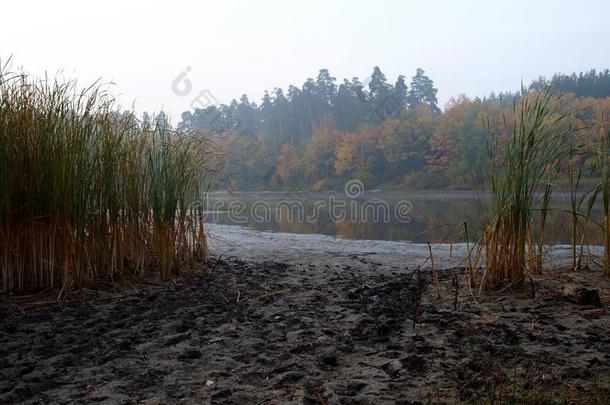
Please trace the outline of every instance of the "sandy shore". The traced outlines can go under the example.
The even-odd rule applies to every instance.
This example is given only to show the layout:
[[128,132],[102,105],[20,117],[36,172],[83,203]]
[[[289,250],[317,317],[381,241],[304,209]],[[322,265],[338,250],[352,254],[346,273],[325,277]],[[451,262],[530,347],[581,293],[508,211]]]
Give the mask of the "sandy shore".
[[[211,253],[216,256],[235,256],[243,260],[258,261],[271,260],[288,264],[315,263],[322,265],[347,265],[360,267],[358,256],[367,256],[370,263],[377,262],[385,267],[415,270],[418,266],[430,268],[430,255],[428,245],[408,242],[372,240],[349,240],[327,235],[265,232],[260,232],[246,227],[214,224],[210,223],[207,227],[210,236],[209,241]],[[436,269],[449,269],[464,266],[468,247],[463,243],[452,244],[436,243],[431,246]],[[549,246],[545,266],[550,267],[566,267],[571,261],[571,247],[566,245]],[[588,252],[599,257],[603,255],[601,247],[593,246],[588,248]]]
[[[208,266],[165,285],[139,283],[132,286],[98,285],[70,296],[65,303],[28,306],[26,299],[5,299],[0,308],[0,403],[228,403],[361,404],[482,402],[487,397],[536,403],[560,399],[594,403],[608,401],[610,368],[610,283],[594,270],[576,273],[554,272],[538,275],[532,283],[519,290],[472,297],[463,276],[457,275],[457,293],[450,269],[442,273],[440,297],[431,282],[427,266],[417,276],[416,268],[428,258],[422,247],[394,242],[367,243],[326,237],[252,233],[211,227],[211,233],[222,232],[223,238],[212,238],[211,249],[214,258]],[[602,306],[574,304],[561,296],[560,288],[567,282],[596,287],[602,299]],[[435,246],[436,265],[446,269],[459,265],[461,246]],[[552,260],[565,260],[563,248],[554,251]]]

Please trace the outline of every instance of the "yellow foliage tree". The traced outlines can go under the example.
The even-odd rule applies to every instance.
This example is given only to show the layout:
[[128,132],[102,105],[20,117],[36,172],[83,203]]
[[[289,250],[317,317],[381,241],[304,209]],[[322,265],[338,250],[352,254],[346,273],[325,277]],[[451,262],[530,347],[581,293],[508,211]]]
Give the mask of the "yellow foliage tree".
[[302,168],[302,163],[298,152],[292,143],[285,143],[282,147],[277,159],[276,176],[281,183],[289,183],[293,182],[298,178]]

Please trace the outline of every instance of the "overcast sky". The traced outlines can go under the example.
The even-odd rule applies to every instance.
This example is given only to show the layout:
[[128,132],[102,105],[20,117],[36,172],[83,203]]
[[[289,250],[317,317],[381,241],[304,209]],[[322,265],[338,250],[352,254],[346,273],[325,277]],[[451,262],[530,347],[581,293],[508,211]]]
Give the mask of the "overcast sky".
[[[310,0],[301,2],[281,0],[237,1],[42,1],[14,0],[2,3],[0,23],[0,59],[13,56],[13,64],[35,74],[54,73],[62,69],[65,76],[76,78],[84,85],[98,78],[114,82],[121,104],[129,108],[135,101],[136,111],[169,111],[175,124],[202,91],[207,90],[219,101],[226,103],[244,93],[259,103],[264,90],[302,84],[307,77],[314,77],[320,68],[326,68],[339,80],[357,75],[363,81],[377,64],[392,83],[400,73],[410,78],[418,67],[422,67],[437,85],[441,105],[460,93],[473,96],[501,90],[518,89],[522,80],[528,82],[540,74],[610,68],[610,3],[606,0],[522,0],[400,1]],[[182,72],[191,85],[190,92],[185,80],[177,80],[177,92],[172,90],[172,83]]]

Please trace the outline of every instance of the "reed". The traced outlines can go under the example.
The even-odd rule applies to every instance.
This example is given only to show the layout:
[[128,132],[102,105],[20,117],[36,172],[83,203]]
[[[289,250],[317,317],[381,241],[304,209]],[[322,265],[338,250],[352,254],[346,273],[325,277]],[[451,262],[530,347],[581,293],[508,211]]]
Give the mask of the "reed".
[[583,164],[574,164],[574,158],[578,150],[572,145],[570,149],[570,154],[567,165],[567,173],[569,182],[570,196],[570,208],[569,212],[571,221],[571,231],[572,235],[571,239],[572,251],[572,269],[576,270],[580,268],[581,257],[578,253],[579,225],[580,222],[581,204],[578,194],[582,174]]
[[203,192],[202,185],[214,177],[214,163],[207,138],[201,133],[189,134],[175,132],[160,123],[140,123],[129,113],[119,113],[113,98],[97,84],[80,91],[75,82],[34,78],[22,72],[12,73],[6,65],[0,67],[0,290],[5,292],[78,286],[87,281],[153,272],[164,278],[183,269],[194,261],[206,258],[206,241],[202,219],[193,203]]
[[572,243],[572,264],[571,266],[573,270],[578,270],[582,269],[583,258],[585,253],[585,247],[588,246],[588,227],[592,219],[593,211],[600,189],[599,185],[581,193],[579,189],[582,172],[582,161],[576,170],[570,165],[568,169],[569,182],[570,186],[570,207],[569,212],[571,221]]
[[544,185],[541,199],[539,201],[539,206],[538,210],[540,214],[538,233],[538,237],[536,243],[529,242],[532,250],[534,263],[531,266],[533,271],[540,272],[543,267],[543,261],[545,253],[545,232],[548,215],[549,214],[553,183],[548,183]]
[[485,254],[485,269],[480,288],[493,288],[521,283],[524,279],[527,267],[541,267],[543,250],[544,236],[536,242],[534,238],[533,213],[538,209],[542,214],[541,225],[544,229],[551,192],[551,185],[559,172],[559,164],[569,151],[565,130],[561,129],[561,123],[565,116],[552,116],[554,98],[547,92],[528,94],[514,106],[515,114],[509,138],[505,140],[496,138],[489,142],[488,149],[490,166],[489,183],[491,194],[491,218],[481,237],[481,244]]
[[597,151],[598,163],[601,169],[601,182],[597,189],[600,191],[603,205],[603,217],[600,225],[603,231],[603,244],[604,248],[603,269],[603,275],[610,276],[610,196],[610,132],[606,132],[602,125],[600,129],[600,139],[599,146]]

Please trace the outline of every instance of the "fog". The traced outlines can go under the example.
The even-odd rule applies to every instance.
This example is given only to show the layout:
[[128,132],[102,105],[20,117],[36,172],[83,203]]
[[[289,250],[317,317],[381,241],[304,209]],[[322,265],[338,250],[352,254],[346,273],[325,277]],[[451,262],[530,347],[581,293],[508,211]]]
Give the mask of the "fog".
[[[482,95],[494,91],[518,89],[522,80],[528,82],[540,75],[606,68],[610,63],[609,24],[610,4],[603,1],[461,1],[314,1],[304,2],[268,1],[165,1],[130,2],[24,1],[3,3],[0,30],[0,57],[4,62],[12,55],[14,64],[36,74],[63,72],[66,77],[77,78],[84,85],[98,78],[115,83],[113,93],[118,93],[121,104],[128,108],[135,102],[137,112],[166,110],[176,123],[182,112],[188,109],[199,92],[207,89],[214,102],[227,103],[245,93],[258,103],[265,90],[302,85],[306,78],[316,76],[319,69],[326,68],[339,81],[357,76],[363,81],[371,74],[373,66],[379,66],[392,83],[400,73],[410,78],[418,67],[422,67],[438,87],[439,106],[443,107],[450,97],[463,93],[470,96]],[[183,72],[191,84],[190,91],[172,92],[172,81]]]

